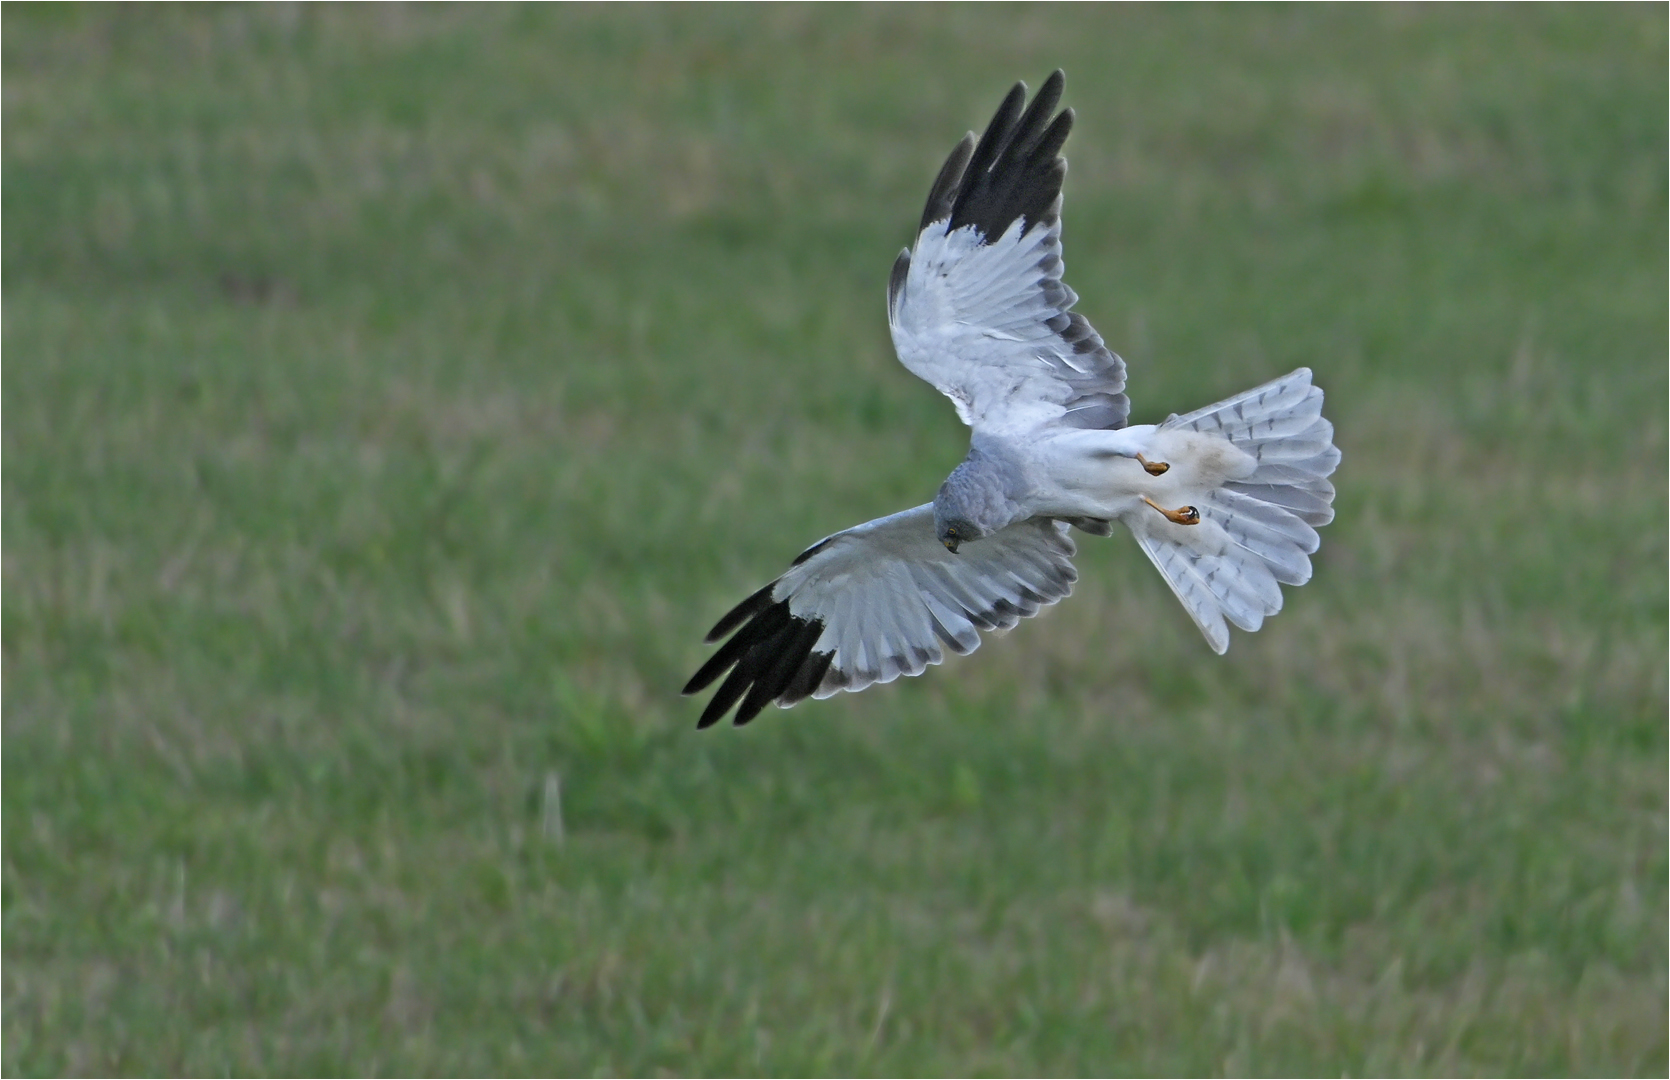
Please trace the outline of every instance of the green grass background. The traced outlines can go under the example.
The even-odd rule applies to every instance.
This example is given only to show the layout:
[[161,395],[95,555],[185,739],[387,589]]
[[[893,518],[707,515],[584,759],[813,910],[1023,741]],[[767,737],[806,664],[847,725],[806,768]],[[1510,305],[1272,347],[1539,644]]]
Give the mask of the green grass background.
[[[1653,1074],[1666,1065],[1666,20],[1664,7],[119,7],[4,7],[4,1070],[8,1073],[798,1073]],[[943,155],[1021,77],[1034,85],[1056,65],[1069,72],[1068,276],[1093,323],[1129,363],[1136,420],[1154,421],[1307,364],[1325,390],[1345,459],[1315,576],[1264,629],[1215,658],[1128,537],[1083,541],[1072,601],[924,677],[698,734],[683,685],[713,619],[820,535],[927,499],[967,446],[949,404],[895,363],[884,324],[883,284]]]

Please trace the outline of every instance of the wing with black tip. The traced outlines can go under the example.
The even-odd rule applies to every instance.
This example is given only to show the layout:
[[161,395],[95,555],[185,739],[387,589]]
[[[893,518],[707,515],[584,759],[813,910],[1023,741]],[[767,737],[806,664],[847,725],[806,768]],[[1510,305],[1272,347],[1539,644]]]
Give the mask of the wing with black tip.
[[965,542],[954,555],[936,537],[931,503],[829,536],[803,553],[783,576],[743,601],[717,623],[706,639],[711,643],[729,637],[684,687],[684,694],[696,694],[724,676],[697,726],[711,726],[737,705],[735,724],[746,724],[770,701],[787,708],[808,697],[821,698],[920,673],[943,660],[942,644],[957,653],[968,653],[980,645],[979,630],[1005,629],[1068,595],[1077,576],[1071,561],[1075,549],[1065,523],[1039,518],[1022,521],[981,540]]
[[1027,106],[1025,85],[1016,84],[978,141],[970,133],[949,156],[929,195],[915,247],[900,254],[889,281],[889,323],[898,356],[907,368],[951,398],[965,424],[999,435],[1026,433],[1051,424],[1083,428],[1118,428],[1126,424],[1125,366],[1083,317],[1070,310],[1079,298],[1062,280],[1061,193],[1067,165],[1060,152],[1074,120],[1071,110],[1056,112],[1065,79],[1057,70]]

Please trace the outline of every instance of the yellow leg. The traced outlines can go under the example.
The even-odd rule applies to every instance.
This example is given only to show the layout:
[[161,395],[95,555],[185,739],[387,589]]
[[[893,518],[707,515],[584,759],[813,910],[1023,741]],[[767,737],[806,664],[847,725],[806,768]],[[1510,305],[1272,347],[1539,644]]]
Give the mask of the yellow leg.
[[1155,476],[1162,475],[1170,469],[1169,463],[1161,462],[1151,462],[1138,452],[1136,459],[1142,466],[1148,474]]
[[1196,507],[1190,505],[1177,510],[1168,510],[1158,505],[1146,496],[1142,496],[1142,500],[1148,505],[1160,513],[1173,523],[1180,525],[1196,525],[1202,520]]

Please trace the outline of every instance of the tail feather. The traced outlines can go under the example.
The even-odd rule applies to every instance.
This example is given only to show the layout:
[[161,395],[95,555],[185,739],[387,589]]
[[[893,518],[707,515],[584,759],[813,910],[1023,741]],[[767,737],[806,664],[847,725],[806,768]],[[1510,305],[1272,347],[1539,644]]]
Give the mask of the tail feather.
[[1142,549],[1166,581],[1216,653],[1223,654],[1228,648],[1229,636],[1222,609],[1199,570],[1191,553],[1181,545],[1164,541],[1154,536],[1138,533],[1137,538]]
[[1281,378],[1181,416],[1173,416],[1165,422],[1164,427],[1182,427],[1206,433],[1230,435],[1231,431],[1242,426],[1254,426],[1259,420],[1269,420],[1302,410],[1308,399],[1314,397],[1320,408],[1321,391],[1310,384],[1310,369],[1301,368]]
[[1282,608],[1280,584],[1302,585],[1312,577],[1310,557],[1321,543],[1315,529],[1332,521],[1335,488],[1328,478],[1340,462],[1340,452],[1333,444],[1333,425],[1321,415],[1323,392],[1311,384],[1311,372],[1303,367],[1275,381],[1185,415],[1170,417],[1160,428],[1181,428],[1225,438],[1257,461],[1253,473],[1202,495],[1198,508],[1203,521],[1198,526],[1154,526],[1135,530],[1139,543],[1217,653],[1225,652],[1229,642],[1226,621],[1250,633]]
[[1333,426],[1325,421],[1285,439],[1268,441],[1256,444],[1239,444],[1251,452],[1257,461],[1293,465],[1309,471],[1315,470],[1306,463],[1326,457],[1334,448],[1332,444]]
[[1241,557],[1237,552],[1202,560],[1205,578],[1208,586],[1224,608],[1226,619],[1245,630],[1255,631],[1261,626],[1264,616],[1280,610],[1283,598],[1278,583],[1267,566],[1258,560]]
[[1211,421],[1218,427],[1207,426],[1194,429],[1219,434],[1237,444],[1250,448],[1281,443],[1304,434],[1313,428],[1328,425],[1320,416],[1322,393],[1314,391],[1301,397],[1285,396],[1277,400],[1292,403],[1283,405],[1283,411],[1275,415],[1251,416],[1243,406],[1244,417],[1233,423],[1224,423],[1226,416],[1233,415],[1233,411],[1225,411],[1214,414]]
[[[1326,454],[1295,463],[1262,463],[1252,479],[1240,481],[1240,483],[1252,482],[1311,487],[1315,480],[1330,473],[1338,461],[1337,450],[1331,463]],[[1329,485],[1325,488],[1331,497],[1333,487]]]
[[1225,490],[1242,494],[1255,500],[1284,508],[1314,528],[1327,524],[1333,520],[1334,512],[1331,503],[1334,493],[1333,485],[1324,480],[1315,487],[1292,484],[1287,485],[1234,482],[1225,485]]
[[1227,532],[1239,539],[1239,534],[1246,534],[1276,543],[1285,543],[1306,554],[1314,552],[1321,542],[1317,532],[1300,518],[1278,504],[1259,500],[1239,491],[1220,489],[1210,496],[1215,507],[1222,511],[1215,517]]
[[[1224,531],[1235,546],[1250,553],[1263,563],[1279,582],[1291,585],[1304,585],[1312,575],[1308,554],[1316,549],[1316,533],[1308,526],[1275,506],[1254,503],[1263,512],[1276,511],[1282,513],[1295,527],[1286,529],[1265,523],[1253,515],[1236,513],[1234,506],[1225,506],[1221,513],[1214,512],[1210,519]],[[1221,492],[1214,497],[1214,505],[1235,493]],[[1312,540],[1307,543],[1304,537],[1306,532]]]

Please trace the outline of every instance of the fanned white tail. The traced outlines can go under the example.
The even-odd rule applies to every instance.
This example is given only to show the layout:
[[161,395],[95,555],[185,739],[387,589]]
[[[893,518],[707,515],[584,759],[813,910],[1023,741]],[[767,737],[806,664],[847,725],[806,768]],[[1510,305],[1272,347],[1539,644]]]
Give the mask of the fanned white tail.
[[1183,416],[1172,416],[1158,430],[1180,430],[1224,438],[1257,462],[1250,474],[1199,494],[1196,504],[1202,519],[1198,526],[1173,526],[1154,515],[1132,531],[1217,654],[1224,654],[1230,642],[1226,622],[1252,632],[1283,606],[1279,584],[1302,585],[1312,576],[1309,556],[1320,546],[1316,528],[1333,520],[1334,487],[1328,478],[1342,457],[1332,442],[1333,425],[1321,415],[1323,391],[1311,384],[1311,370],[1302,367],[1282,378]]

